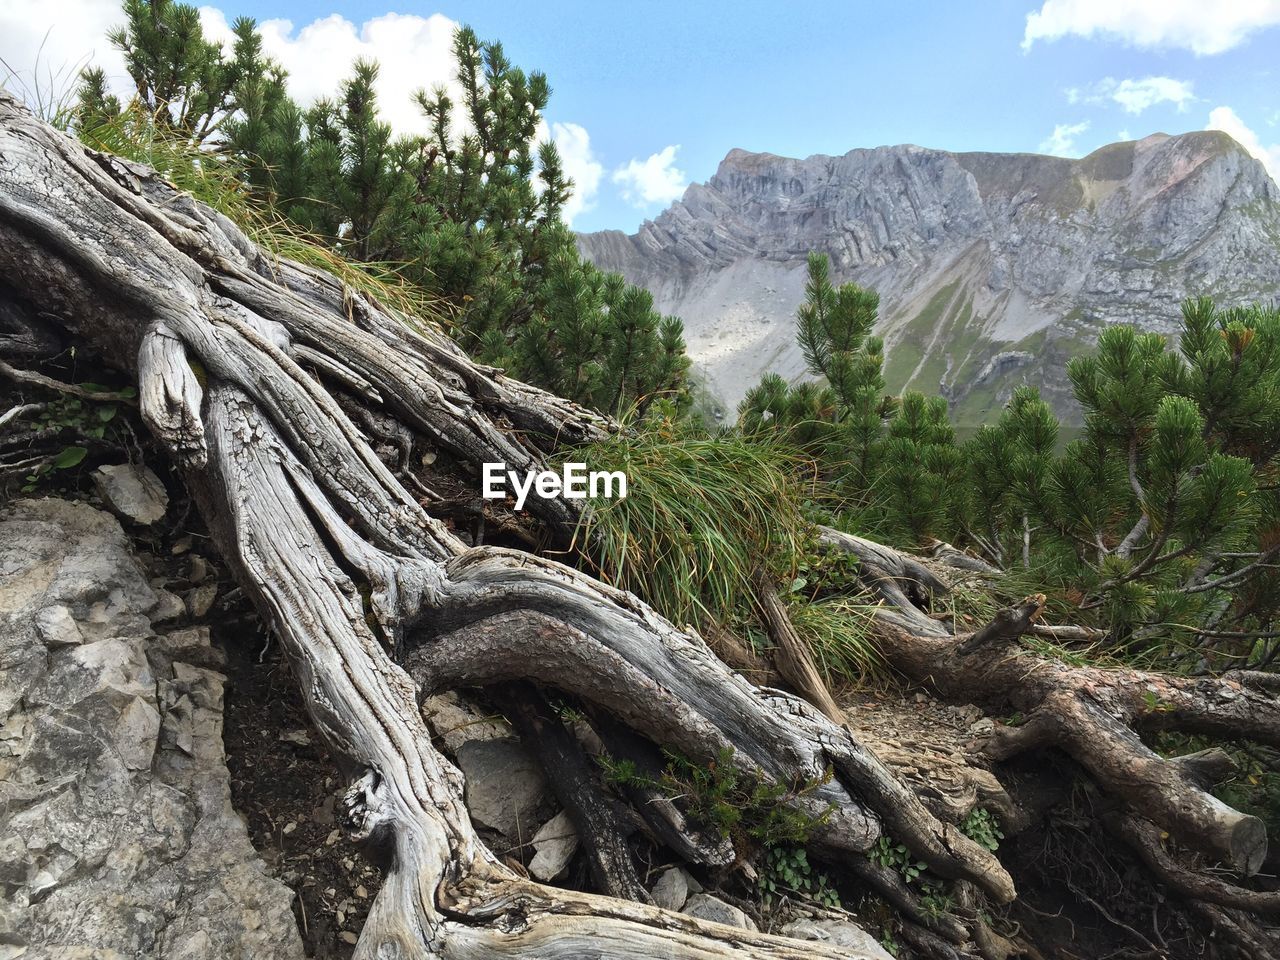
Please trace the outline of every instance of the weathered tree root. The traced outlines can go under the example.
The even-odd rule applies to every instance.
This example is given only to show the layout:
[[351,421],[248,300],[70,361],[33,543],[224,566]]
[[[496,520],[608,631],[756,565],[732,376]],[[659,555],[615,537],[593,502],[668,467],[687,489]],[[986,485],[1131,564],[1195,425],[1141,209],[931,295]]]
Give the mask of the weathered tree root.
[[1224,774],[1225,753],[1213,751],[1166,760],[1143,743],[1138,731],[1174,730],[1274,745],[1280,744],[1280,710],[1269,675],[1227,675],[1221,678],[1185,678],[1129,669],[1073,666],[1045,658],[1019,646],[1019,637],[1031,631],[1044,599],[1039,596],[999,613],[992,622],[969,634],[952,634],[943,623],[928,616],[907,590],[945,591],[937,575],[913,558],[830,530],[824,539],[862,558],[868,582],[887,602],[875,618],[884,637],[883,653],[893,666],[950,698],[1023,713],[1025,719],[1018,726],[997,726],[983,748],[989,757],[1002,761],[1030,749],[1053,746],[1071,755],[1103,790],[1132,810],[1124,819],[1126,837],[1156,875],[1183,894],[1220,906],[1272,915],[1276,896],[1248,890],[1179,865],[1171,853],[1150,842],[1153,822],[1168,831],[1182,844],[1249,877],[1260,868],[1267,854],[1266,829],[1259,819],[1231,808],[1208,792],[1211,785]]
[[[219,548],[291,656],[317,729],[354,772],[346,816],[353,835],[379,841],[392,851],[391,865],[362,932],[356,957],[804,957],[841,956],[837,950],[711,924],[641,904],[547,888],[517,877],[478,841],[462,804],[461,775],[435,751],[417,708],[415,684],[388,653],[409,646],[428,685],[494,679],[475,658],[495,618],[512,617],[523,627],[498,648],[503,663],[524,664],[521,677],[569,687],[586,700],[617,702],[622,717],[656,741],[708,760],[728,745],[740,767],[752,775],[786,782],[836,773],[819,798],[836,806],[817,839],[831,854],[859,856],[879,835],[879,818],[940,875],[971,880],[999,901],[1013,897],[1012,882],[997,860],[952,827],[938,822],[850,735],[789,695],[756,691],[725,668],[696,636],[683,635],[634,598],[556,564],[512,551],[466,548],[404,491],[335,400],[335,393],[379,406],[419,436],[470,463],[503,459],[513,468],[536,466],[542,451],[531,438],[583,439],[609,427],[592,414],[471,362],[442,335],[412,329],[323,274],[266,257],[224,218],[177,193],[146,169],[93,153],[37,121],[10,97],[0,92],[0,264],[16,296],[102,352],[103,360],[137,376],[142,416],[181,467]],[[550,652],[581,663],[575,678],[538,676],[538,658]],[[560,501],[539,501],[546,522],[566,530],[576,518]]]

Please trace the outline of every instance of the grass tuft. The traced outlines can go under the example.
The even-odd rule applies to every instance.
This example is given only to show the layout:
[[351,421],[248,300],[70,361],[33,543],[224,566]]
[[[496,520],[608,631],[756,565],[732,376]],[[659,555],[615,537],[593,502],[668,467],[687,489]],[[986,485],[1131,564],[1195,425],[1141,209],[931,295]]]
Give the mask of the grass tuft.
[[789,609],[792,622],[799,636],[809,644],[818,667],[828,685],[850,684],[860,687],[885,676],[886,665],[876,642],[872,628],[875,606],[868,598],[835,597],[814,602],[793,604]]
[[753,607],[753,581],[759,571],[790,572],[808,527],[800,512],[806,463],[796,454],[778,445],[749,441],[735,435],[707,436],[663,422],[659,425],[627,430],[564,456],[567,460],[585,461],[592,470],[622,470],[628,477],[628,497],[589,503],[578,539],[607,581],[641,596],[675,623],[703,624],[748,616]]

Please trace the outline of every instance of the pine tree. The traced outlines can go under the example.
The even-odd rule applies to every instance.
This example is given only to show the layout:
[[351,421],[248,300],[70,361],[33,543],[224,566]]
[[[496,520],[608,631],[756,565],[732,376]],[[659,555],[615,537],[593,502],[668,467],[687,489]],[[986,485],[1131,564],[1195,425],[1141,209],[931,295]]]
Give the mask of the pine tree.
[[553,143],[536,141],[551,89],[543,73],[526,73],[510,63],[499,44],[481,42],[469,27],[458,30],[454,45],[462,100],[456,104],[444,88],[417,97],[432,127],[428,137],[396,137],[378,111],[376,63],[358,62],[334,99],[322,99],[304,110],[289,97],[285,72],[262,55],[261,39],[249,18],[236,20],[234,49],[228,54],[204,37],[195,8],[165,0],[125,0],[126,24],[111,37],[124,53],[138,93],[130,105],[110,96],[100,69],[83,73],[78,122],[82,130],[115,122],[130,137],[172,137],[234,156],[243,167],[245,184],[268,207],[352,259],[387,265],[437,299],[464,345],[481,358],[615,414],[665,396],[687,409],[688,362],[680,322],[655,312],[649,295],[583,263],[561,214],[572,189]]
[[[201,144],[217,136],[221,127],[239,107],[247,86],[257,81],[268,66],[262,57],[261,38],[252,19],[243,16],[233,21],[234,47],[231,58],[225,57],[220,45],[205,39],[196,7],[168,0],[124,0],[125,25],[108,33],[109,41],[124,54],[126,66],[135,89],[136,105],[167,133]],[[120,100],[105,93],[105,76],[99,67],[85,70],[80,95],[81,121],[100,122],[120,114]]]

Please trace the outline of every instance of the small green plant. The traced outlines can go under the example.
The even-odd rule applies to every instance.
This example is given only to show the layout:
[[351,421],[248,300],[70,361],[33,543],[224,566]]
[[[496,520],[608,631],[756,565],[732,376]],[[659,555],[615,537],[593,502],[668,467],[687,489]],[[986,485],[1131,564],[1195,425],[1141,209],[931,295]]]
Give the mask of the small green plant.
[[1148,710],[1157,713],[1169,712],[1175,709],[1174,705],[1162,699],[1156,691],[1152,690],[1143,690],[1143,696],[1144,702]]
[[934,919],[938,919],[953,914],[956,908],[956,903],[953,897],[941,883],[921,882],[922,893],[919,900],[921,906],[928,916]]
[[[50,434],[76,440],[91,439],[102,440],[118,414],[118,404],[114,402],[95,402],[72,396],[60,396],[45,405],[44,409],[32,419],[37,430]],[[84,461],[89,449],[79,443],[68,443],[58,453],[25,476],[22,492],[31,493],[37,490],[57,472],[72,469]],[[86,382],[78,386],[92,393],[107,393],[109,388],[99,384]],[[113,392],[113,396],[133,397],[135,393],[132,387]]]
[[867,854],[868,858],[882,867],[896,871],[908,882],[916,881],[927,868],[926,864],[914,859],[909,849],[901,843],[897,843],[887,836],[881,836],[874,847]]
[[776,846],[768,849],[762,860],[758,883],[766,905],[771,906],[785,896],[791,896],[833,909],[841,909],[840,898],[828,875],[809,863],[804,847]]
[[960,824],[961,831],[972,840],[992,853],[996,852],[1004,835],[1000,829],[995,815],[990,811],[984,808],[974,808]]
[[743,774],[733,763],[733,750],[726,747],[714,761],[703,765],[670,750],[665,753],[667,765],[657,779],[641,774],[633,762],[601,756],[600,761],[609,782],[621,786],[637,785],[656,790],[681,803],[691,818],[702,826],[734,840],[740,848],[755,846],[770,848],[783,844],[804,845],[814,827],[825,821],[834,807],[829,807],[815,817],[794,808],[794,801],[811,794],[831,777],[830,769],[820,777],[787,785],[755,781]]

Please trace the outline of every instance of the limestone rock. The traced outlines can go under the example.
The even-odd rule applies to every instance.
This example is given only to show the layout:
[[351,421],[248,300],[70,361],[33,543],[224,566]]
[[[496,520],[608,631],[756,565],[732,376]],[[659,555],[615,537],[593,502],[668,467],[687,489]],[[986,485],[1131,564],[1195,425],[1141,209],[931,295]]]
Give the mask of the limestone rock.
[[559,878],[568,867],[579,846],[579,837],[571,819],[566,811],[561,811],[537,831],[532,842],[535,853],[529,865],[529,871],[537,879],[549,882]]
[[816,941],[847,948],[849,960],[894,960],[873,936],[852,921],[803,919],[785,925],[781,931],[783,935],[803,940]]
[[208,668],[216,662],[206,629],[154,636],[148,614],[161,600],[143,574],[116,518],[85,504],[49,499],[15,502],[0,514],[0,839],[0,957],[152,957],[164,960],[211,960],[227,957],[299,960],[304,954],[291,909],[292,892],[265,872],[232,805],[222,743],[222,674]]
[[435,735],[443,742],[447,752],[455,756],[465,743],[477,740],[510,739],[514,736],[513,730],[501,715],[493,715],[482,710],[466,696],[455,691],[446,691],[425,697],[422,706],[423,716]]
[[516,738],[472,740],[462,744],[455,755],[466,780],[464,799],[473,821],[498,832],[514,844],[529,841],[537,828],[551,812],[551,794],[541,766]]
[[152,525],[163,518],[168,506],[168,496],[160,479],[148,466],[138,464],[124,464],[103,466],[94,471],[93,478],[98,491],[104,502],[113,512],[125,519],[141,525]]
[[680,867],[672,867],[659,876],[652,890],[652,897],[657,906],[674,911],[680,911],[687,901],[691,893],[701,892],[701,887],[686,870]]
[[698,893],[689,897],[682,910],[685,914],[706,920],[750,930],[757,930],[756,923],[741,910],[710,894]]

